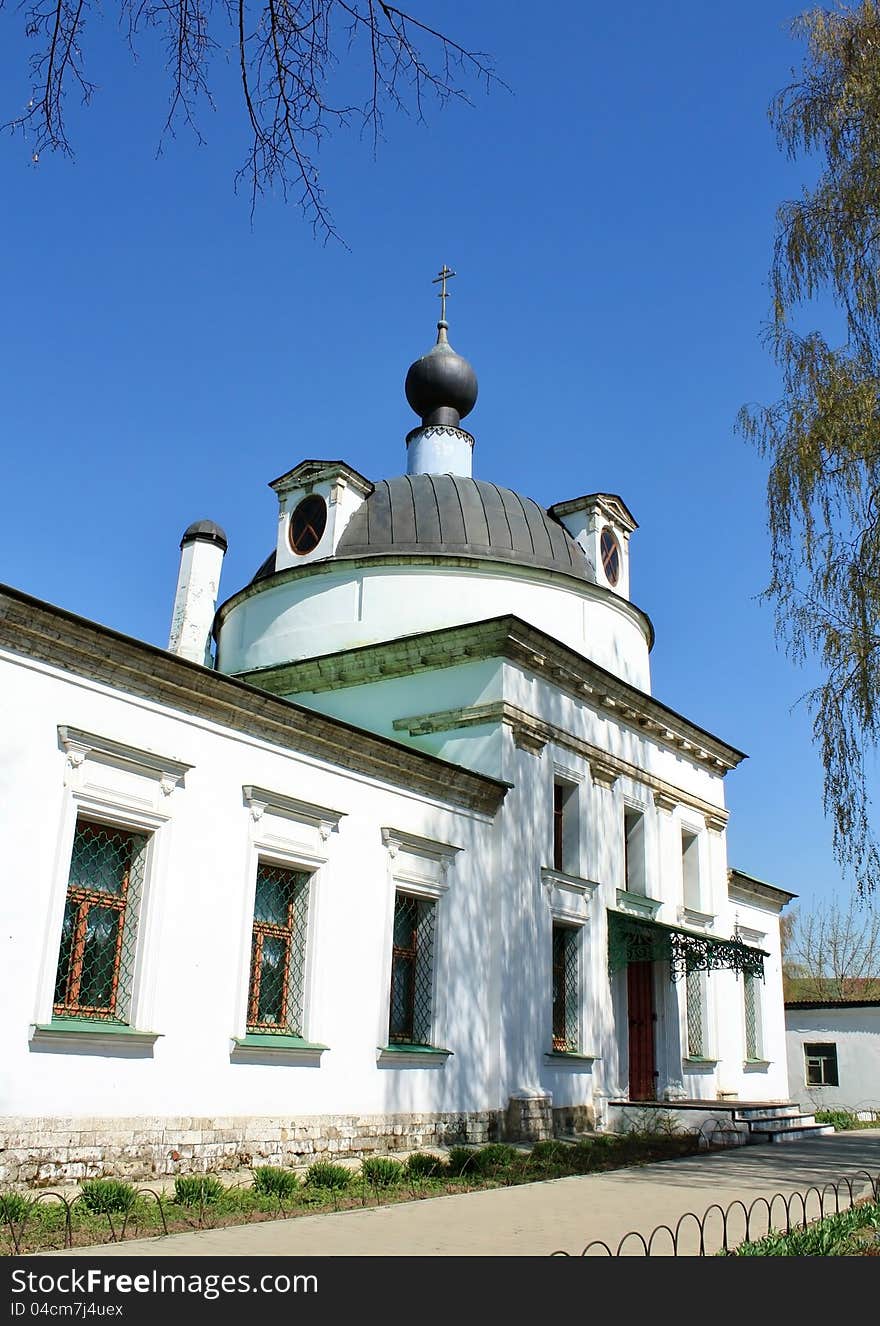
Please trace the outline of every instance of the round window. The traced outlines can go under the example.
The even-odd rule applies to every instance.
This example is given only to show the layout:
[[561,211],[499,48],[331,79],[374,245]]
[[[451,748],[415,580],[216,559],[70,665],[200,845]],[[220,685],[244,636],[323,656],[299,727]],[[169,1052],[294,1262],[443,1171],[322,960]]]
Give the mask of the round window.
[[304,498],[295,509],[290,518],[288,534],[290,546],[297,555],[303,556],[314,550],[318,545],[325,531],[327,519],[327,508],[324,499],[317,495],[313,494]]
[[603,570],[609,584],[615,586],[619,580],[620,570],[620,549],[618,541],[611,527],[605,526],[601,533],[600,547]]

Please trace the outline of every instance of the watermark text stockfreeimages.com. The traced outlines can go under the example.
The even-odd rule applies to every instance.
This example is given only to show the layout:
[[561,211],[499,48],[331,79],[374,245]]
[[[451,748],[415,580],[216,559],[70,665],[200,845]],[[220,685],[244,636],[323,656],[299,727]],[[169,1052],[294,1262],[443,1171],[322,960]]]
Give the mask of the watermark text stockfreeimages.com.
[[[79,1295],[91,1297],[132,1294],[168,1294],[193,1295],[212,1301],[226,1294],[259,1294],[318,1293],[317,1275],[273,1273],[262,1274],[168,1273],[155,1269],[134,1274],[113,1272],[91,1266],[82,1270],[66,1269],[57,1273],[16,1268],[11,1275],[11,1294],[16,1295],[68,1295],[77,1301],[67,1304],[55,1304],[54,1307],[69,1307],[72,1311],[50,1315],[94,1315],[77,1309],[82,1300]],[[21,1317],[39,1305],[12,1298],[11,1315]]]

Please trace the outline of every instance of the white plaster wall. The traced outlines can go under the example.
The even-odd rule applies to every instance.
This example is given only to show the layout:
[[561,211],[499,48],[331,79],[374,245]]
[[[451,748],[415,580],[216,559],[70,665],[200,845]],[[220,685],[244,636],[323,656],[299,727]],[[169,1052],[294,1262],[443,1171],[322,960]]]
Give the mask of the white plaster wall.
[[[168,712],[39,665],[15,666],[0,656],[5,708],[0,808],[0,933],[5,938],[0,982],[2,1078],[0,1112],[18,1115],[186,1115],[477,1110],[499,1105],[487,1011],[493,975],[484,926],[496,885],[492,821],[396,790],[200,721]],[[39,1049],[28,1041],[30,1024],[49,1021],[75,808],[56,731],[64,723],[193,765],[161,807],[169,817],[156,832],[157,854],[146,886],[135,1005],[137,1026],[161,1034],[151,1056],[128,1057],[102,1049]],[[244,1033],[255,859],[251,836],[257,829],[242,796],[242,784],[253,784],[345,813],[324,847],[328,857],[312,881],[314,911],[309,954],[311,973],[306,1035],[330,1046],[318,1068],[230,1061],[230,1039]],[[377,1067],[376,1050],[387,1028],[393,862],[381,841],[384,825],[463,848],[449,874],[449,891],[440,900],[438,982],[445,992],[439,1038],[455,1054],[439,1069]],[[109,772],[107,800],[112,804],[118,780]]]
[[519,567],[370,566],[338,567],[332,562],[324,572],[286,578],[247,592],[223,610],[218,649],[219,669],[232,674],[384,640],[513,613],[647,692],[650,688],[648,648],[642,620],[626,601],[588,585]]
[[[667,846],[679,813],[658,810],[644,783],[620,777],[610,789],[593,782],[587,760],[560,742],[536,752],[516,746],[509,726],[476,737],[494,743],[498,776],[513,784],[496,821],[395,789],[198,719],[176,714],[42,665],[18,663],[0,653],[0,681],[5,707],[0,766],[0,878],[10,882],[0,896],[0,987],[1,1112],[18,1116],[307,1114],[464,1111],[503,1107],[514,1092],[550,1093],[556,1106],[620,1095],[625,1079],[626,1009],[618,1001],[616,1026],[607,967],[607,915],[623,885],[623,805],[640,799],[646,815],[648,893],[661,901],[660,919],[677,924],[682,879]],[[163,815],[147,887],[135,1004],[136,1025],[161,1034],[151,1055],[40,1048],[28,1040],[30,1024],[49,1021],[75,808],[76,777],[58,744],[58,724],[74,726],[193,766],[168,798],[153,794]],[[268,817],[255,824],[241,795],[246,783],[344,813],[324,847],[307,832],[304,851],[327,855],[313,880],[306,1035],[329,1046],[318,1068],[230,1061],[230,1038],[244,1033],[256,853],[253,834],[269,832]],[[460,847],[440,907],[438,1039],[454,1053],[442,1069],[376,1067],[387,1016],[394,865],[379,832],[387,826]],[[584,932],[582,1050],[595,1056],[593,1064],[560,1066],[544,1058],[551,1047],[551,909],[540,871],[552,864],[552,782],[560,770],[579,787],[577,875],[594,885]],[[781,1099],[785,1091],[777,916],[771,911],[728,904],[723,836],[706,829],[705,854],[717,911],[712,933],[731,936],[736,920],[768,935],[767,1072],[746,1078],[742,1068],[741,994],[731,973],[712,975],[720,1067],[687,1084],[689,1093],[714,1096],[720,1086],[752,1099]],[[616,752],[637,753],[644,768],[666,768],[667,753],[632,737],[543,682],[533,685],[533,707]],[[675,1032],[679,989],[668,982],[658,992],[666,1080],[681,1079]],[[481,666],[462,669],[475,696],[493,694],[499,674]],[[709,802],[723,804],[721,780],[698,768],[689,776]],[[133,797],[138,785],[111,772],[106,782],[108,807],[125,784]]]
[[767,952],[764,962],[764,979],[759,991],[763,1063],[747,1063],[745,1056],[745,1013],[742,978],[730,973],[721,973],[726,979],[726,989],[722,985],[719,992],[719,1045],[727,1070],[721,1084],[729,1082],[743,1100],[777,1100],[798,1099],[795,1082],[789,1083],[782,984],[782,964],[779,925],[779,911],[775,905],[757,900],[746,902],[739,898],[727,898],[725,902],[726,934],[745,931],[744,940]]
[[588,699],[580,700],[517,664],[505,662],[504,683],[504,698],[512,704],[556,725],[572,735],[615,755],[640,769],[720,808],[724,807],[724,785],[722,777],[629,724],[593,707]]
[[361,685],[314,692],[294,692],[288,698],[298,703],[477,771],[500,777],[501,752],[496,729],[482,727],[449,730],[411,737],[406,730],[395,729],[394,720],[490,703],[503,697],[503,665],[499,660],[483,659],[453,667],[420,671],[412,675],[390,678]]
[[[515,664],[498,659],[486,659],[452,667],[424,670],[410,676],[395,677],[360,685],[315,692],[298,692],[288,696],[291,700],[495,777],[504,777],[499,742],[487,739],[487,728],[456,728],[415,736],[394,727],[395,720],[481,705],[502,699],[586,742],[615,755],[651,775],[669,783],[721,810],[724,806],[724,784],[720,775],[696,763],[645,733],[611,717]],[[712,869],[715,888],[724,892],[726,885],[726,854]],[[633,786],[632,798],[653,800],[643,783]]]
[[[547,1057],[552,1048],[552,932],[553,918],[548,891],[542,882],[541,869],[552,866],[552,791],[553,761],[548,747],[540,756],[516,747],[509,729],[504,730],[502,777],[513,785],[506,799],[500,826],[498,889],[500,1068],[503,1097],[549,1095],[553,1106],[588,1104],[592,1100],[595,1064],[573,1061],[554,1065]],[[595,945],[602,926],[596,922],[596,903],[587,908],[587,924],[582,930],[582,1050],[594,1054],[595,1001],[604,1002],[604,981],[596,981]],[[589,819],[589,806],[582,802],[579,823],[582,834]]]
[[[611,788],[592,781],[588,760],[562,743],[549,743],[540,756],[515,749],[516,762],[512,772],[500,776],[515,780],[519,805],[545,808],[543,819],[532,810],[532,827],[525,839],[518,825],[510,869],[529,869],[535,878],[552,859],[552,784],[555,770],[578,780],[580,804],[579,874],[598,885],[590,909],[590,973],[584,1047],[597,1056],[589,1074],[543,1068],[541,1082],[559,1104],[616,1097],[627,1091],[627,1022],[625,974],[609,979],[607,967],[607,910],[619,907],[617,891],[625,888],[624,813],[627,806],[638,808],[645,817],[646,893],[659,904],[655,919],[667,925],[695,928],[683,914],[681,827],[698,834],[702,901],[709,934],[732,939],[738,925],[747,928],[750,942],[768,952],[761,991],[763,1063],[746,1064],[743,979],[727,969],[710,973],[705,982],[708,1063],[697,1065],[686,1061],[685,987],[658,964],[655,987],[658,1094],[670,1087],[694,1099],[716,1100],[721,1092],[742,1100],[788,1099],[778,911],[772,903],[733,901],[728,894],[726,833],[707,826],[705,814],[684,801],[670,810],[658,808],[651,790],[639,777],[618,777]],[[722,811],[725,805],[722,777],[601,713],[511,664],[505,664],[504,698]],[[538,905],[523,925],[549,953],[551,919]],[[524,1062],[535,1062],[537,1048],[546,1045],[547,1008],[534,1011],[531,1053],[524,1053]],[[524,999],[523,991],[511,990],[511,1000]],[[504,810],[513,810],[512,793]],[[524,1011],[519,1025],[529,1025]]]
[[[770,950],[763,990],[766,1063],[745,1065],[743,981],[730,971],[713,972],[706,980],[707,1064],[686,1063],[684,986],[658,970],[656,987],[658,1083],[696,1099],[714,1100],[720,1090],[743,1099],[782,1099],[788,1096],[782,1038],[778,915],[757,905],[731,904],[728,897],[726,833],[708,827],[703,812],[684,802],[670,810],[659,808],[649,787],[640,778],[620,776],[610,789],[593,782],[588,760],[563,743],[549,743],[539,755],[516,747],[509,727],[500,724],[410,738],[398,731],[397,738],[513,783],[501,817],[502,951],[507,956],[516,942],[522,951],[518,960],[502,956],[502,1055],[507,1063],[502,1092],[550,1092],[556,1105],[588,1103],[594,1096],[619,1096],[627,1086],[625,977],[610,985],[607,970],[607,909],[618,907],[617,890],[625,888],[623,820],[627,805],[645,815],[646,894],[660,904],[655,919],[674,927],[683,924],[682,827],[698,835],[702,905],[710,933],[731,938],[738,920],[762,937],[758,946]],[[719,775],[511,663],[485,661],[298,699],[391,733],[393,719],[502,698],[722,811],[725,784]],[[552,786],[555,770],[577,782],[579,802],[578,874],[597,884],[584,945],[586,967],[583,1048],[596,1056],[593,1065],[547,1063],[551,1026],[549,971],[552,916],[540,885],[541,869],[552,864]]]
[[[811,1109],[845,1108],[850,1109],[869,1108],[880,1109],[880,1006],[873,1007],[806,1010],[788,1009],[785,1013],[785,1036],[790,1086],[794,1098],[808,1104]],[[837,1044],[839,1086],[812,1086],[807,1084],[803,1045],[812,1042]]]

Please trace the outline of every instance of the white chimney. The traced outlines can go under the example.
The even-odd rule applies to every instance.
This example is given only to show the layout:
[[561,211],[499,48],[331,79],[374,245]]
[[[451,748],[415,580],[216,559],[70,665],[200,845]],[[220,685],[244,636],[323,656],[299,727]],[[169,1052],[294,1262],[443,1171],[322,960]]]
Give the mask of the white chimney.
[[211,635],[217,600],[222,562],[228,546],[225,532],[213,521],[203,520],[190,525],[185,532],[181,541],[180,565],[168,647],[169,651],[199,664],[211,666]]

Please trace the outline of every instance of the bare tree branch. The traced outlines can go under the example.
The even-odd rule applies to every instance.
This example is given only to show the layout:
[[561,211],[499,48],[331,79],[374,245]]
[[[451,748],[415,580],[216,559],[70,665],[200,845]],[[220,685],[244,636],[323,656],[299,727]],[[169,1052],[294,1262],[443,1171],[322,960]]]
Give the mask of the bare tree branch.
[[834,901],[822,904],[807,912],[797,910],[786,917],[781,929],[783,949],[783,974],[786,999],[817,1000],[880,999],[880,911],[857,902],[851,898],[845,907]]
[[[488,90],[497,79],[489,56],[475,52],[409,14],[380,0],[120,0],[120,21],[134,56],[144,29],[156,29],[162,34],[170,84],[169,107],[158,148],[181,120],[203,142],[198,116],[202,103],[213,105],[209,74],[212,56],[228,47],[237,50],[243,103],[253,141],[234,183],[248,185],[252,212],[260,195],[277,187],[285,201],[291,194],[318,234],[339,239],[321,186],[315,157],[326,134],[355,122],[371,134],[374,153],[382,136],[384,107],[406,111],[411,107],[423,119],[429,98],[441,107],[453,99],[469,100],[464,83],[477,80]],[[79,40],[95,0],[24,0],[25,37],[33,47],[28,66],[33,92],[25,110],[1,126],[31,136],[33,159],[48,150],[73,155],[65,120],[65,94],[71,82],[88,104],[96,87],[86,79]],[[335,104],[329,93],[342,56],[354,55],[362,41],[367,41],[369,86],[362,104]]]

